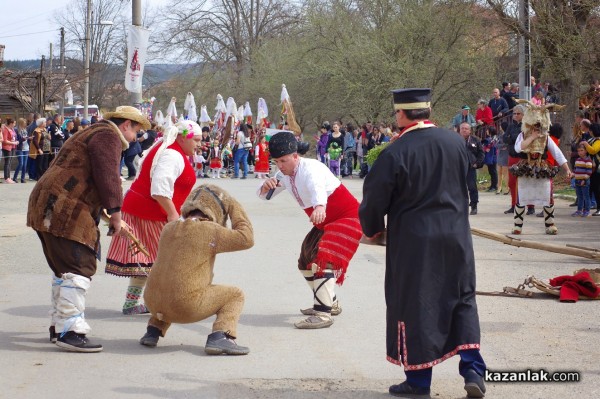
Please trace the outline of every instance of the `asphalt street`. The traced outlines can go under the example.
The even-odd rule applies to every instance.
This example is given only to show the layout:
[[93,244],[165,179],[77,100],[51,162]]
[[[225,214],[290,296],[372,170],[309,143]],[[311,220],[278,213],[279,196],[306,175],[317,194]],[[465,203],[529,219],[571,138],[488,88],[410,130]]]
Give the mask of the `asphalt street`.
[[[252,349],[247,357],[209,357],[202,350],[213,319],[189,325],[174,325],[156,349],[142,346],[137,341],[144,333],[148,315],[125,316],[120,313],[128,280],[104,274],[104,262],[100,262],[87,297],[86,316],[93,330],[89,337],[105,346],[103,352],[94,354],[66,353],[48,341],[51,275],[35,232],[25,226],[28,196],[34,184],[0,184],[0,398],[294,398],[388,398],[387,386],[403,381],[403,370],[385,360],[385,307],[383,289],[386,247],[361,245],[350,266],[346,282],[337,290],[343,310],[330,328],[318,330],[297,330],[292,324],[301,318],[299,309],[312,305],[312,295],[295,266],[301,242],[312,225],[287,192],[265,203],[254,195],[260,181],[251,177],[246,180],[198,180],[198,184],[213,183],[225,188],[244,205],[254,225],[255,246],[247,251],[218,255],[215,270],[215,282],[239,286],[246,292],[246,302],[238,330],[238,343]],[[487,382],[487,398],[600,398],[599,301],[583,301],[569,304],[561,303],[555,298],[533,299],[478,296],[482,335],[482,353],[491,371],[525,370],[578,371],[581,381],[574,383],[529,383]],[[505,245],[474,236],[478,291],[499,291],[505,286],[517,287],[529,274],[544,279],[571,273],[581,267],[599,267],[598,263],[585,259]],[[558,236],[545,236],[542,218],[527,216],[522,239],[599,248],[600,217],[573,218],[567,200],[557,199],[556,210]],[[478,215],[470,217],[473,227],[509,234],[513,218],[502,213],[509,205],[509,196],[481,192]],[[457,356],[433,368],[432,398],[463,398],[465,393],[459,372]],[[343,179],[358,199],[362,198],[362,179]],[[102,237],[103,257],[110,238]]]

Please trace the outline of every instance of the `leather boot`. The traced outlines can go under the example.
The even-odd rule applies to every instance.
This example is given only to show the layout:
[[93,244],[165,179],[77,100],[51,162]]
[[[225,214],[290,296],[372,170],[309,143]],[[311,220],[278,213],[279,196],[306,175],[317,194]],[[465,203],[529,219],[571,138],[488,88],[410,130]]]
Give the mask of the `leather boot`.
[[161,335],[161,330],[153,326],[147,326],[147,331],[145,335],[139,340],[140,344],[150,347],[156,347],[158,342]]
[[209,355],[219,355],[223,354],[230,355],[245,355],[249,353],[249,348],[237,345],[234,337],[228,334],[228,332],[219,331],[215,331],[208,336],[204,351]]

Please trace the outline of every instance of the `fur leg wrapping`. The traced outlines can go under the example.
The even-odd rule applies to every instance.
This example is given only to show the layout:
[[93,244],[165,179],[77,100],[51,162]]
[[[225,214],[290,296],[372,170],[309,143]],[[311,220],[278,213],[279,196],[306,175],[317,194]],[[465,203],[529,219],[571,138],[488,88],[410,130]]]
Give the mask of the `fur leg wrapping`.
[[51,320],[51,326],[55,326],[58,318],[57,315],[58,315],[57,306],[58,299],[60,295],[60,286],[63,280],[53,275],[52,278],[51,306],[49,313]]
[[334,292],[336,280],[333,271],[327,270],[322,277],[314,279],[314,303],[313,310],[330,314],[333,304],[335,296]]
[[546,234],[551,235],[556,235],[558,232],[558,230],[554,223],[554,206],[544,206],[543,209],[545,225],[545,228]]
[[512,234],[521,234],[524,221],[524,216],[526,208],[525,206],[521,206],[517,204],[516,204],[514,208],[514,225],[512,230]]
[[71,273],[63,273],[59,289],[59,295],[57,299],[56,312],[56,332],[62,335],[69,331],[73,331],[78,334],[88,334],[91,330],[84,317],[85,303],[85,299],[86,293],[90,286],[91,280],[85,277]]

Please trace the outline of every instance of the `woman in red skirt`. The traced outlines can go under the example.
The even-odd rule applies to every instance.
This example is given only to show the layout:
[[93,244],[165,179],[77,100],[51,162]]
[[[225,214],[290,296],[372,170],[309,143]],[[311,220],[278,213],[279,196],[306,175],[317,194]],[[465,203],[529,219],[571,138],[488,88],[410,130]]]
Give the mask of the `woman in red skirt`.
[[265,135],[260,136],[259,142],[255,148],[255,177],[263,179],[267,178],[269,171],[269,155],[268,148]]
[[186,120],[168,128],[163,139],[155,144],[144,158],[140,173],[125,196],[122,209],[122,219],[131,227],[134,235],[148,248],[149,256],[139,253],[134,253],[129,249],[130,241],[124,236],[113,236],[108,252],[105,273],[130,278],[130,284],[127,289],[125,302],[123,306],[123,315],[147,313],[146,307],[138,302],[146,282],[146,278],[156,258],[160,234],[166,224],[179,218],[181,206],[191,191],[196,181],[194,169],[189,160],[202,139],[201,128],[196,123]]

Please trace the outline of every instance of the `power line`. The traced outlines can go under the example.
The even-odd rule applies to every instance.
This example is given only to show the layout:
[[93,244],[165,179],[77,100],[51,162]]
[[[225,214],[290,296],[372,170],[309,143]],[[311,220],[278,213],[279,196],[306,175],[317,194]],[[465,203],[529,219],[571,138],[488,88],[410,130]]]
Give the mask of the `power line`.
[[28,33],[22,34],[13,35],[5,36],[0,36],[0,39],[7,38],[17,37],[24,36],[33,35],[43,33],[54,32],[60,29],[53,29],[51,30],[41,31]]

